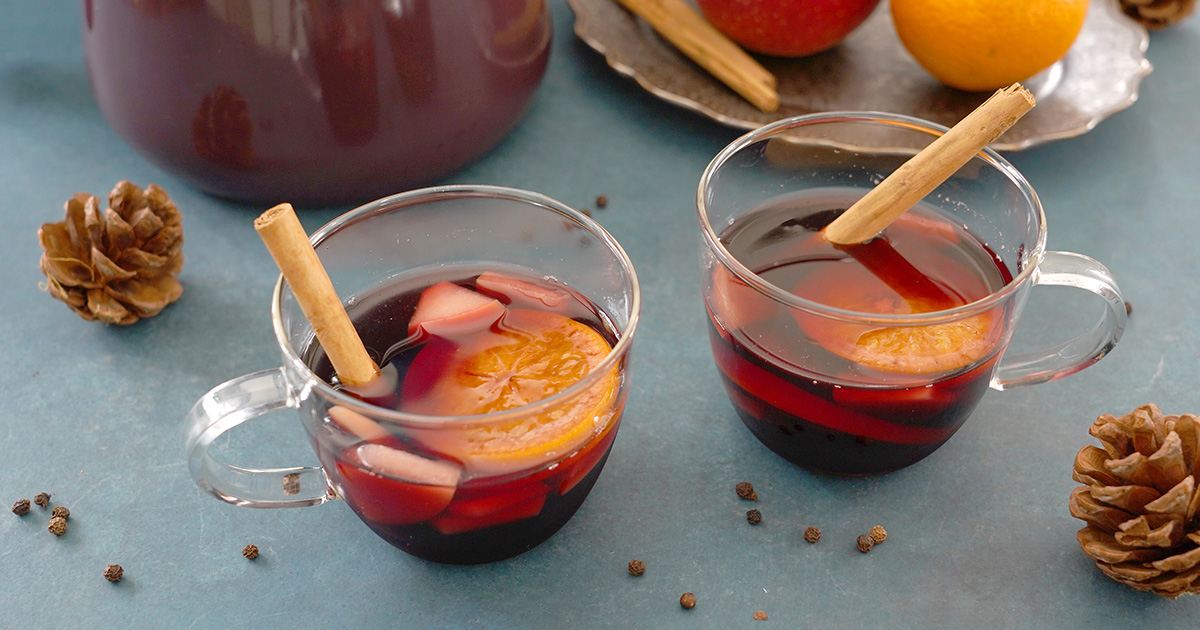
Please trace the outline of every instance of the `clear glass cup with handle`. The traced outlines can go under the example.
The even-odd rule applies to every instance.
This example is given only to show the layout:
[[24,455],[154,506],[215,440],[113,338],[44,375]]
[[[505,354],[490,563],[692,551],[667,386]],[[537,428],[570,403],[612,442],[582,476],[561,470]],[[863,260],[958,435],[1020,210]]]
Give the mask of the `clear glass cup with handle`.
[[[596,221],[552,199],[529,191],[491,186],[447,186],[402,193],[364,205],[320,228],[310,239],[367,348],[379,365],[399,366],[394,400],[385,405],[368,403],[339,386],[289,285],[281,278],[272,296],[272,323],[283,364],[219,384],[196,403],[188,416],[186,446],[189,469],[199,487],[224,501],[247,507],[295,507],[343,499],[374,532],[410,554],[440,562],[472,565],[520,554],[550,537],[570,519],[590,492],[613,444],[629,389],[629,354],[640,313],[640,288],[632,264],[618,243]],[[278,409],[295,409],[321,465],[270,469],[246,467],[226,461],[213,442],[238,425]],[[425,289],[448,282],[486,302],[498,301],[504,314],[464,336],[456,323],[456,336],[409,332],[408,321]],[[459,377],[506,387],[538,367],[516,362],[528,355],[567,371],[545,377],[543,396],[483,413],[447,413],[428,392],[466,393]],[[525,333],[554,347],[546,351],[513,341]],[[571,349],[554,346],[565,334],[584,339]]]
[[[1022,174],[998,154],[986,148],[868,244],[838,249],[822,239],[818,230],[947,129],[907,116],[867,112],[832,112],[785,119],[744,135],[720,152],[703,173],[697,192],[703,294],[710,321],[710,342],[720,376],[740,418],[759,440],[786,459],[806,467],[842,474],[879,474],[918,462],[946,442],[970,415],[986,391],[1045,382],[1077,372],[1105,356],[1120,339],[1128,313],[1110,270],[1086,255],[1046,250],[1047,222],[1038,196]],[[1080,331],[1064,330],[1061,344],[1017,355],[1006,352],[1030,290],[1047,285],[1077,288],[1098,295],[1095,324]]]

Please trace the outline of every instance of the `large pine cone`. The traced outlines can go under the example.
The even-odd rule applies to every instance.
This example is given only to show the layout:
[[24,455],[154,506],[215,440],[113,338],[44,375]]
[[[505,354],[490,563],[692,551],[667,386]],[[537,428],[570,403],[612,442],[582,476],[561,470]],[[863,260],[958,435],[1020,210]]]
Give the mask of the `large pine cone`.
[[84,193],[77,194],[65,203],[66,217],[64,222],[43,224],[37,233],[44,251],[39,266],[47,277],[49,293],[67,304],[83,318],[111,324],[127,325],[156,314],[180,297],[183,287],[175,277],[183,265],[182,245],[183,238],[180,212],[162,189],[152,184],[144,190],[126,181],[117,184],[108,197],[109,207],[101,213],[96,196]]
[[1123,12],[1147,28],[1153,30],[1161,29],[1181,20],[1191,14],[1195,8],[1196,0],[1119,0]]
[[1150,403],[1121,418],[1103,414],[1088,431],[1103,444],[1103,448],[1087,445],[1076,456],[1073,479],[1087,485],[1075,488],[1070,498],[1070,514],[1089,523],[1076,535],[1084,551],[1107,576],[1136,589],[1171,598],[1200,592],[1200,498],[1195,482],[1200,475],[1200,418],[1191,414],[1163,416],[1158,407]]

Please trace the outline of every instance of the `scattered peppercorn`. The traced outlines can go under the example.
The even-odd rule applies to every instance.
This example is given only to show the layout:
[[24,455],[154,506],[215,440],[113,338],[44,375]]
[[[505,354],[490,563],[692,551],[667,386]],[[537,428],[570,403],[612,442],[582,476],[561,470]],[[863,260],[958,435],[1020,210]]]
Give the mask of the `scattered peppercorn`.
[[763,519],[760,511],[756,509],[752,509],[748,511],[747,510],[746,515],[747,521],[752,525],[757,525],[761,523]]
[[257,546],[252,544],[249,544],[244,547],[242,551],[242,555],[246,558],[252,560],[258,557],[259,553]]
[[52,517],[60,517],[64,519],[64,520],[69,519],[70,515],[69,509],[63,506],[55,506],[52,510]]
[[687,609],[691,609],[695,607],[696,603],[696,598],[694,594],[690,592],[686,592],[682,594],[680,600],[680,604],[682,608]]
[[43,492],[37,494],[34,499],[34,503],[43,508],[49,507],[48,506],[51,495],[47,493]]
[[756,501],[758,500],[758,496],[754,489],[752,484],[748,482],[740,482],[735,487],[736,494],[740,499],[747,500]]
[[608,203],[608,198],[604,195],[600,195],[596,197],[595,203],[596,207],[601,208],[601,209],[607,207]]
[[27,514],[30,510],[30,501],[26,498],[20,498],[12,505],[12,512],[20,516]]
[[765,612],[760,610],[755,612],[753,616],[754,620],[767,620],[768,616]]
[[821,532],[819,528],[814,526],[810,526],[805,529],[803,536],[806,541],[810,543],[815,543],[819,541],[821,537]]
[[887,532],[882,526],[876,525],[871,528],[869,535],[875,544],[883,543],[887,538]]
[[67,530],[67,519],[60,517],[54,517],[49,520],[48,531],[57,536],[61,536]]
[[110,564],[105,567],[104,576],[109,582],[119,582],[123,576],[123,567],[118,564]]
[[628,567],[628,572],[634,576],[640,576],[644,574],[646,568],[644,562],[634,559],[629,562]]
[[873,548],[874,542],[870,535],[864,535],[857,536],[856,542],[858,550],[863,553],[867,553]]

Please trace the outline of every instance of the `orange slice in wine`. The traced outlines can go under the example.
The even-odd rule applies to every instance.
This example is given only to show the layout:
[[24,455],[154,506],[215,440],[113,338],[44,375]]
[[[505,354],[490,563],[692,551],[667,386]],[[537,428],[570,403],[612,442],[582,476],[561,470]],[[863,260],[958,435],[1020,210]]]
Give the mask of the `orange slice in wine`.
[[[805,333],[829,351],[857,364],[888,372],[911,374],[939,374],[958,370],[981,361],[997,349],[1002,330],[999,316],[994,310],[956,320],[928,325],[898,326],[856,324],[820,317],[796,310],[793,315]],[[837,269],[829,269],[805,279],[795,290],[797,294],[820,303],[852,311],[885,314],[909,314],[932,313],[963,304],[925,297],[905,297],[878,282],[865,277],[866,272],[848,265]]]
[[712,289],[709,295],[710,308],[720,323],[719,327],[724,331],[737,330],[758,322],[768,320],[778,312],[779,308],[776,303],[747,284],[736,276],[724,265],[718,264],[714,267],[712,279]]
[[[494,413],[526,406],[563,391],[593,371],[612,349],[606,339],[591,327],[556,313],[524,309],[509,309],[502,319],[488,331],[457,340],[432,339],[418,353],[407,372],[401,388],[401,411],[428,415],[461,416]],[[615,367],[586,390],[558,406],[509,421],[462,429],[440,428],[414,430],[413,435],[427,447],[463,462],[472,474],[497,474],[525,469],[570,455],[606,426],[614,414],[618,375]]]

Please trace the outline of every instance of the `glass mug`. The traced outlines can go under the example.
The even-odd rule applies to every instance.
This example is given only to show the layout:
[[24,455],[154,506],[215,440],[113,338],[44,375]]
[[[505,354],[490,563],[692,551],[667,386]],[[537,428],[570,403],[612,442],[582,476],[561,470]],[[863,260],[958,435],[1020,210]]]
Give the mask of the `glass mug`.
[[[905,116],[878,113],[832,112],[781,120],[740,137],[716,156],[700,178],[697,199],[701,236],[702,291],[710,320],[710,342],[720,377],[740,419],[763,444],[799,466],[840,474],[878,474],[911,465],[930,454],[954,435],[987,391],[1044,382],[1077,372],[1103,357],[1121,337],[1128,314],[1116,283],[1105,266],[1083,255],[1045,250],[1046,222],[1038,197],[1024,177],[995,151],[985,149],[870,242],[846,248],[833,247],[817,231],[947,128]],[[1099,296],[1102,314],[1094,325],[1052,348],[1012,356],[1004,354],[1030,290],[1040,284],[1084,289]]]
[[[492,186],[448,186],[407,192],[372,202],[337,218],[310,238],[368,351],[380,366],[398,366],[398,405],[376,406],[331,385],[336,380],[288,284],[281,277],[272,297],[272,322],[283,366],[235,378],[216,387],[197,402],[187,418],[187,461],[195,482],[208,493],[236,505],[268,508],[313,505],[340,498],[379,536],[412,555],[442,563],[471,564],[504,559],[536,546],[561,528],[580,507],[600,473],[616,435],[629,389],[629,353],[640,312],[640,288],[633,266],[621,247],[599,224],[571,208],[537,193]],[[491,413],[447,415],[436,406],[410,406],[409,400],[439,403],[438,393],[463,393],[456,379],[508,378],[506,369],[532,380],[525,363],[463,363],[463,372],[437,372],[454,357],[471,355],[480,346],[479,361],[505,355],[503,332],[519,320],[534,323],[518,331],[579,334],[606,345],[566,381],[544,380],[546,398]],[[283,407],[296,409],[321,466],[274,469],[245,468],[224,461],[211,445],[221,435],[246,421]],[[405,332],[420,293],[445,281],[469,287],[504,304],[504,317],[483,329],[446,339]]]

